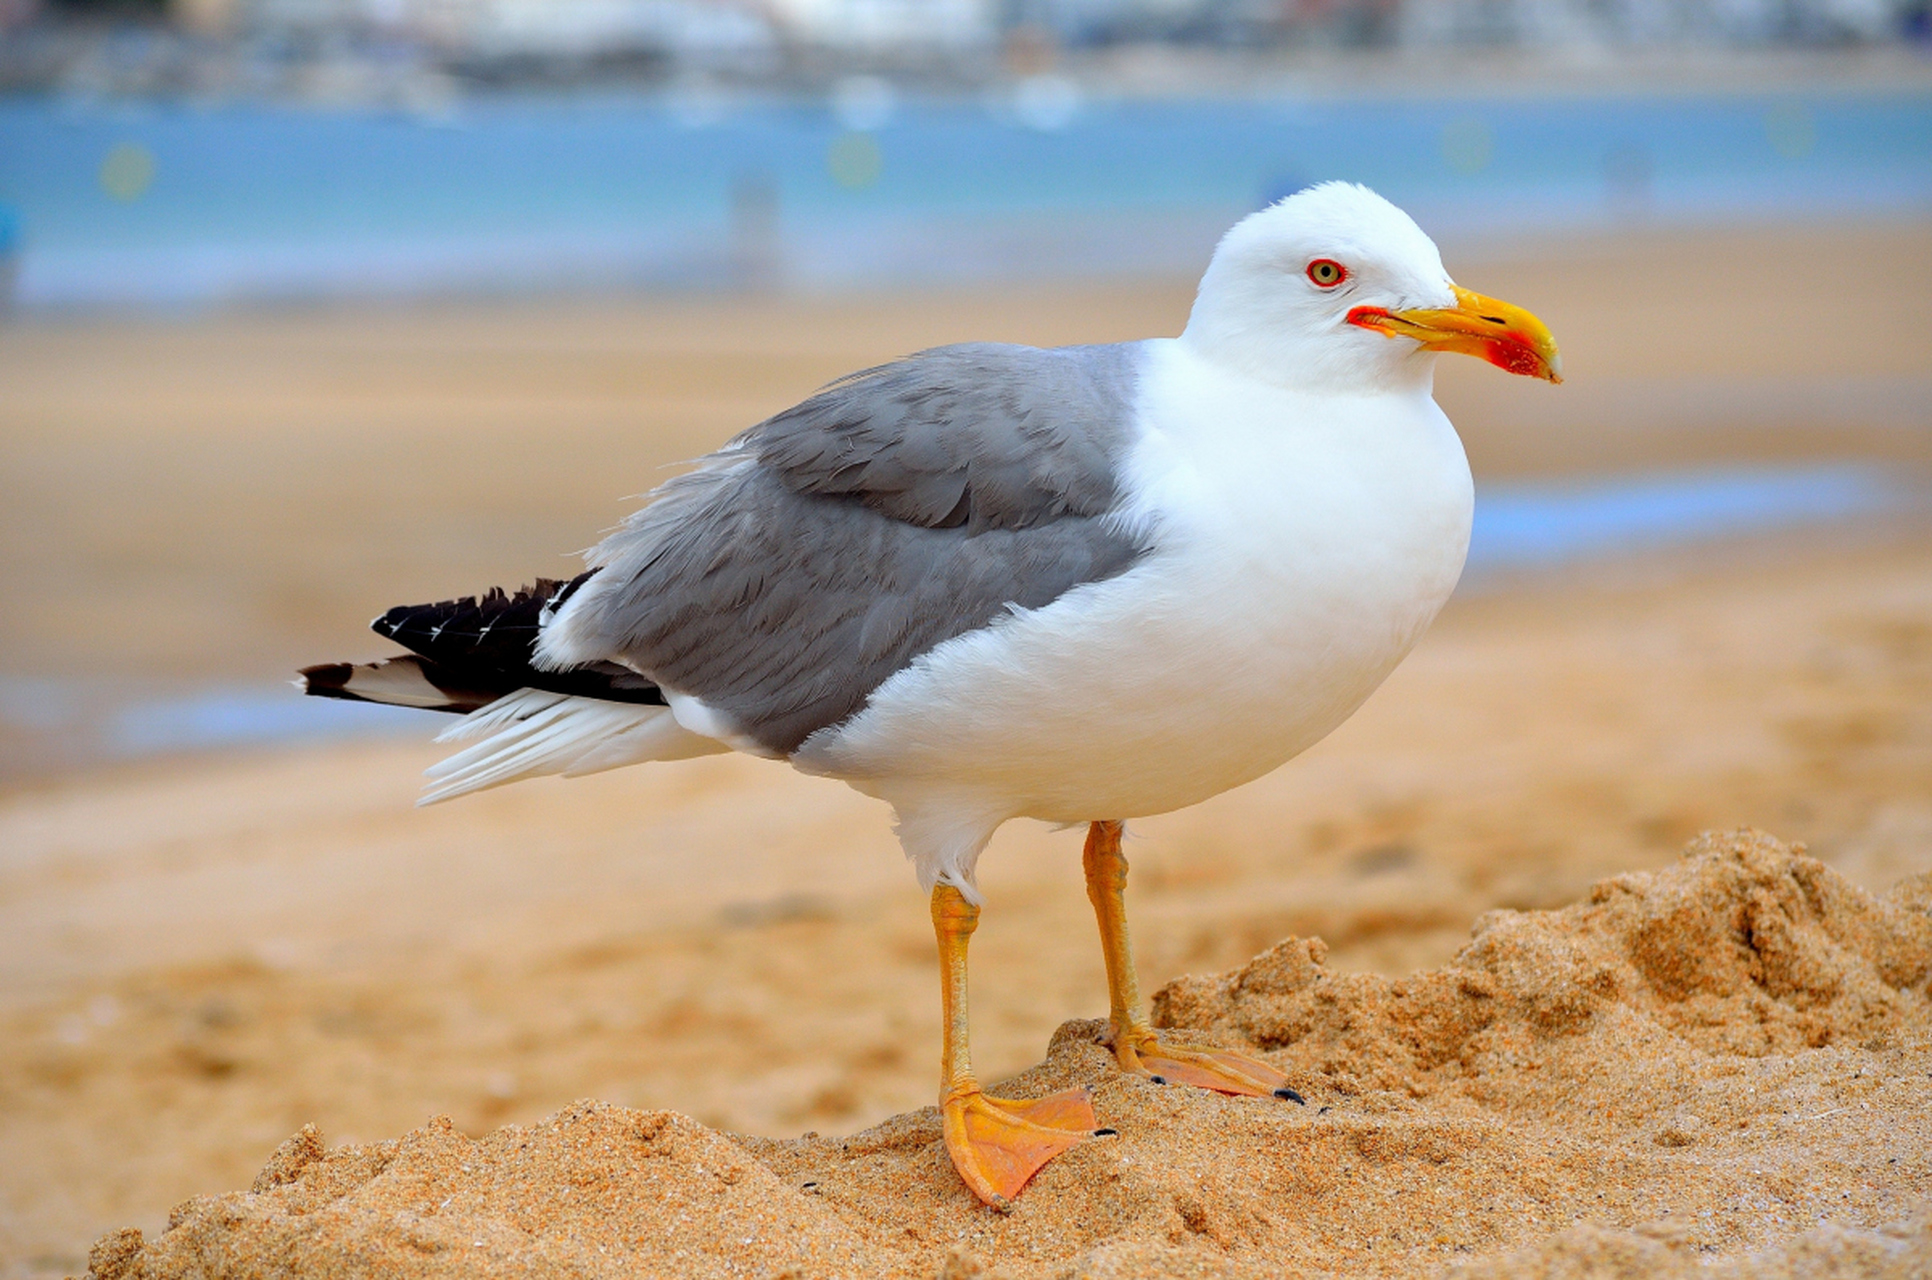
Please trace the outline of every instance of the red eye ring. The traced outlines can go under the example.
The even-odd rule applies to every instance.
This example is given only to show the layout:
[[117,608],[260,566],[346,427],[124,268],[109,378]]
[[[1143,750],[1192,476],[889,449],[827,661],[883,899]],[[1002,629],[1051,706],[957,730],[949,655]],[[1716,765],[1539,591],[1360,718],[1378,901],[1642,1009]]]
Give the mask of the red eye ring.
[[1320,258],[1312,261],[1307,266],[1306,273],[1311,282],[1320,288],[1329,289],[1336,287],[1348,279],[1348,270],[1341,264],[1332,259]]

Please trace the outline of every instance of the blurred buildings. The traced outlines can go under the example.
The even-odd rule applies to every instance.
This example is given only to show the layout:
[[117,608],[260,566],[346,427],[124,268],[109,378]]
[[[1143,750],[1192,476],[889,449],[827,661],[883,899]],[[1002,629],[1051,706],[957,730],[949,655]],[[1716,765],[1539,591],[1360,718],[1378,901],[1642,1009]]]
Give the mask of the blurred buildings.
[[660,51],[673,58],[732,59],[784,45],[857,51],[988,48],[1017,27],[1040,31],[1073,46],[1147,40],[1263,44],[1315,42],[1346,45],[1617,46],[1691,43],[1744,46],[1882,41],[1903,36],[1923,21],[1924,0],[173,0],[176,19],[201,30],[381,30],[425,37],[445,47],[497,54],[577,55],[621,48]]
[[[185,26],[205,31],[383,31],[428,39],[443,47],[487,53],[577,56],[625,47],[699,59],[733,59],[784,44],[855,50],[986,47],[1017,26],[1039,29],[1075,46],[1133,40],[1198,40],[1250,44],[1315,41],[1344,44],[1536,46],[1697,43],[1743,45],[1887,40],[1904,34],[1923,7],[1910,0],[174,0],[170,13]],[[20,9],[31,0],[2,0]]]
[[1555,54],[1686,48],[1712,50],[1899,44],[1926,41],[1932,0],[0,0],[0,88],[120,92],[259,93],[331,100],[435,93],[464,85],[647,81],[693,73],[756,81],[815,81],[855,70],[919,67],[967,82],[1046,69],[1064,52],[1154,45],[1233,50],[1469,48]]

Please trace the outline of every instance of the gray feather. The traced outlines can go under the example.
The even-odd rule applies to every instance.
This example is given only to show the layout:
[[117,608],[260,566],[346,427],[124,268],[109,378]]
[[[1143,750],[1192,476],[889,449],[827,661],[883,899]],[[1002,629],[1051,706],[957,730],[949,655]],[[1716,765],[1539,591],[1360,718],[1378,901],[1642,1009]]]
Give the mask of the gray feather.
[[967,344],[930,350],[895,363],[856,373],[745,433],[740,440],[797,492],[851,497],[892,518],[925,527],[1022,528],[1061,516],[1102,514],[1114,501],[1115,465],[1131,412],[1136,346],[1078,347],[1046,350],[999,344]]
[[602,570],[558,618],[542,650],[549,662],[623,661],[668,688],[700,698],[768,750],[788,754],[811,733],[852,716],[882,681],[943,641],[986,625],[1012,607],[1041,608],[1074,586],[1115,576],[1135,562],[1143,548],[1104,516],[1118,504],[1117,468],[1129,440],[1138,347],[1056,349],[976,344],[936,349],[843,379],[803,403],[748,430],[696,471],[671,482],[589,557]]

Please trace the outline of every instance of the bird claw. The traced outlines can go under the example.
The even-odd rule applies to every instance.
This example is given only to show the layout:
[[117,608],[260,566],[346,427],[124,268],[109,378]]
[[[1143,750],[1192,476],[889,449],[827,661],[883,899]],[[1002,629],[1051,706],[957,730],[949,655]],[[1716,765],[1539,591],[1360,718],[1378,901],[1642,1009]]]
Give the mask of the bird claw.
[[1116,1058],[1123,1070],[1143,1076],[1158,1084],[1185,1084],[1235,1096],[1274,1097],[1306,1105],[1303,1097],[1289,1085],[1287,1077],[1270,1065],[1255,1058],[1226,1050],[1185,1048],[1165,1045],[1152,1033],[1116,1035],[1115,1046]]

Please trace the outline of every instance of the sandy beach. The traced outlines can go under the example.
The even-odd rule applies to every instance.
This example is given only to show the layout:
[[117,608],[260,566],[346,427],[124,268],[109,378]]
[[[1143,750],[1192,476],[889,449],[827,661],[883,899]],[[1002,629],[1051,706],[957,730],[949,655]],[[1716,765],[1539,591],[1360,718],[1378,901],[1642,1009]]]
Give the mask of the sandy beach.
[[[1169,1024],[1273,1059],[1310,1102],[1270,1108],[1124,1081],[1092,1042],[1105,990],[1073,834],[1015,823],[981,864],[989,905],[974,947],[975,1050],[985,1074],[1033,1091],[1091,1082],[1102,1121],[1122,1131],[1051,1166],[1007,1219],[974,1209],[935,1141],[936,967],[923,902],[875,801],[738,756],[508,789],[425,812],[409,807],[432,746],[401,737],[109,764],[63,758],[31,724],[0,735],[0,1276],[60,1276],[93,1264],[105,1274],[1203,1275],[1663,1274],[1713,1263],[1733,1274],[1924,1274],[1932,1260],[1932,537],[1910,512],[1879,523],[1651,553],[1485,583],[1465,595],[1354,721],[1279,773],[1193,810],[1134,824],[1130,900],[1144,978]],[[903,298],[506,302],[19,324],[0,330],[5,548],[4,675],[168,689],[275,679],[300,663],[383,653],[362,622],[381,607],[559,570],[670,466],[846,370],[944,340],[1099,341],[1177,330],[1189,290],[1159,284]],[[1563,341],[1569,383],[1554,389],[1446,365],[1441,393],[1482,481],[1696,465],[1857,459],[1920,475],[1932,460],[1922,344],[1907,325],[1843,322],[1790,301],[1818,229],[1627,236],[1449,258],[1463,282],[1536,309]],[[1932,232],[1917,226],[1835,228],[1834,286],[1893,316],[1932,289]]]

